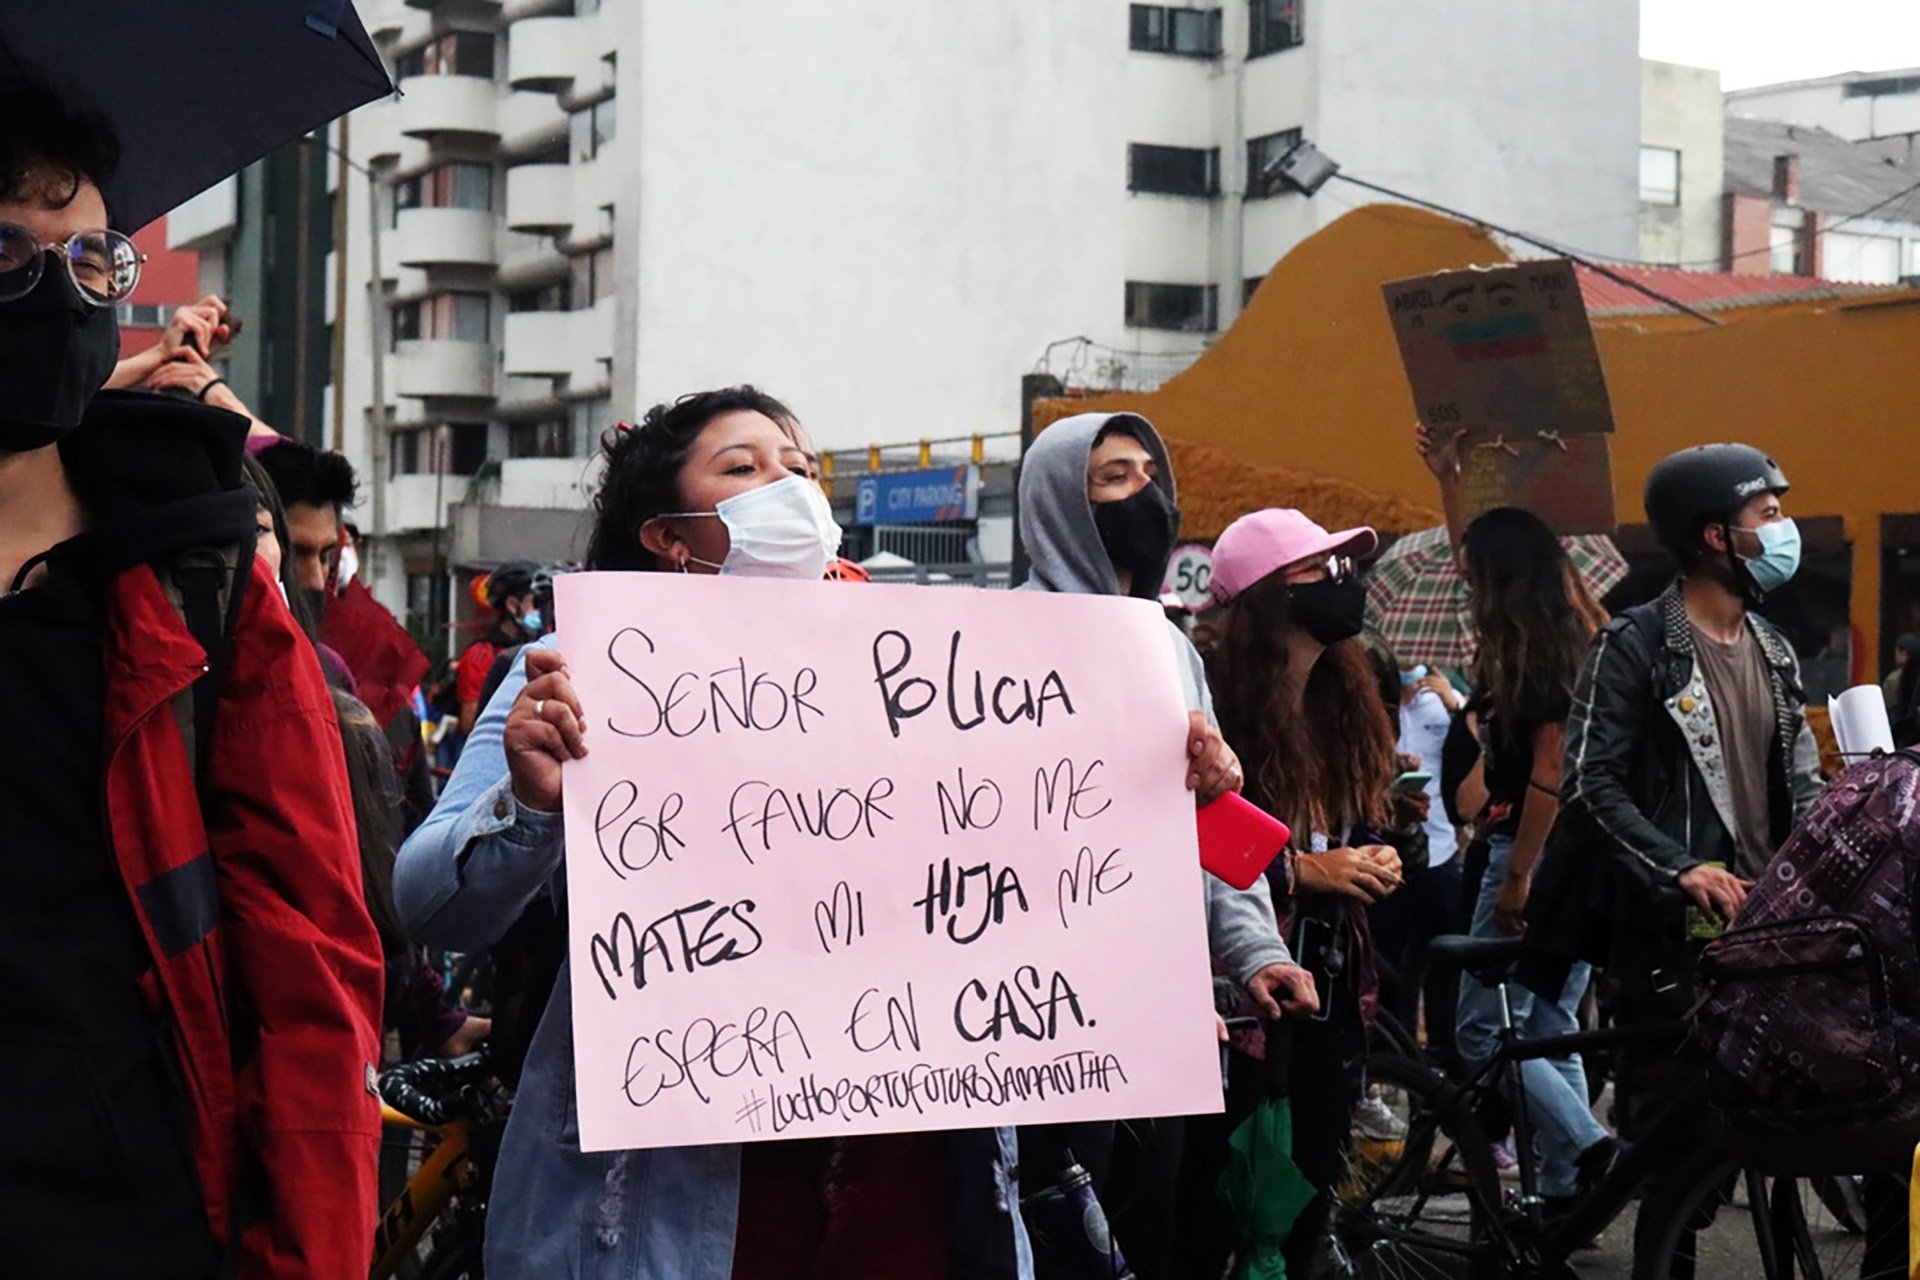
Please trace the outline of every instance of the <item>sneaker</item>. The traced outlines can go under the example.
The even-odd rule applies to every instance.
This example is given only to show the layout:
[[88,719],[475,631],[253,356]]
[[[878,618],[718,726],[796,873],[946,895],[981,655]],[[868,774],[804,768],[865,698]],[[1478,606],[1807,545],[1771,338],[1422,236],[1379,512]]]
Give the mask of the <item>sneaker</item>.
[[1624,1159],[1629,1148],[1628,1144],[1612,1136],[1606,1136],[1582,1151],[1575,1159],[1576,1183],[1580,1194],[1584,1194],[1600,1184],[1613,1169]]
[[1518,1164],[1513,1136],[1510,1134],[1493,1145],[1493,1158],[1497,1173],[1504,1175],[1516,1173],[1518,1169]]
[[1353,1112],[1353,1124],[1357,1133],[1367,1139],[1378,1142],[1396,1142],[1405,1138],[1407,1131],[1406,1125],[1376,1096],[1367,1096],[1356,1105]]

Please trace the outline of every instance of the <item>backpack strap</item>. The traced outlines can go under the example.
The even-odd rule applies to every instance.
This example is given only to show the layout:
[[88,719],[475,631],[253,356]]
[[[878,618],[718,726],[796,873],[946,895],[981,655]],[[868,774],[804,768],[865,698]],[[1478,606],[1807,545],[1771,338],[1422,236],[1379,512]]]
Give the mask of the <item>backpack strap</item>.
[[215,713],[231,672],[233,639],[251,570],[255,545],[249,540],[187,549],[162,566],[159,575],[165,593],[207,656],[207,665],[190,687],[175,697],[173,708],[191,763],[196,790],[203,786],[212,743]]

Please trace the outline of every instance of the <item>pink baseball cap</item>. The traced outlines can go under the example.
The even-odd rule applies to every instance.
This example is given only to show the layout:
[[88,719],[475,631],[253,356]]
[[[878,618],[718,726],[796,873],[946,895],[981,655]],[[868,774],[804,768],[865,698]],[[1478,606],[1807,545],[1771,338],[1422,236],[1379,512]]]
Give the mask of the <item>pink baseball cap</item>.
[[1232,523],[1216,540],[1212,553],[1211,591],[1216,602],[1224,604],[1271,573],[1301,561],[1324,556],[1366,557],[1378,547],[1379,537],[1372,528],[1362,527],[1331,533],[1298,510],[1270,508],[1245,515]]

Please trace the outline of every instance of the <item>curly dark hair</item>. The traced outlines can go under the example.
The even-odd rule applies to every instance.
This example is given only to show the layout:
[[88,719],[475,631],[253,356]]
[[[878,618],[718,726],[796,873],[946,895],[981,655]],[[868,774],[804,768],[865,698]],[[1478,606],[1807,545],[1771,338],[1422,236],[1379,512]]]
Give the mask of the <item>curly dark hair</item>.
[[764,414],[792,435],[795,419],[792,411],[775,398],[748,384],[685,395],[671,403],[652,406],[638,425],[621,425],[603,434],[604,477],[593,504],[595,522],[585,557],[588,570],[659,570],[664,566],[640,543],[639,530],[650,518],[685,509],[679,486],[680,474],[696,439],[713,420],[728,412],[747,411]]
[[1512,507],[1491,509],[1468,524],[1461,541],[1478,648],[1473,667],[1473,687],[1490,699],[1494,713],[1510,722],[1535,720],[1569,706],[1575,679],[1589,641],[1607,619],[1550,528],[1531,512]]
[[1238,595],[1203,632],[1205,662],[1222,735],[1242,761],[1247,798],[1294,827],[1303,841],[1312,829],[1336,836],[1354,825],[1385,822],[1396,768],[1395,730],[1381,699],[1373,668],[1360,641],[1350,640],[1326,648],[1308,675],[1300,706],[1293,705],[1286,638],[1291,626],[1288,585],[1276,572]]
[[300,441],[284,439],[262,450],[256,455],[286,507],[303,505],[317,507],[333,506],[343,518],[347,509],[354,505],[357,489],[357,477],[351,464],[342,454],[322,450]]
[[38,200],[50,208],[65,208],[78,194],[83,182],[104,189],[118,167],[122,151],[116,133],[104,115],[70,103],[46,84],[16,72],[0,79],[0,201]]

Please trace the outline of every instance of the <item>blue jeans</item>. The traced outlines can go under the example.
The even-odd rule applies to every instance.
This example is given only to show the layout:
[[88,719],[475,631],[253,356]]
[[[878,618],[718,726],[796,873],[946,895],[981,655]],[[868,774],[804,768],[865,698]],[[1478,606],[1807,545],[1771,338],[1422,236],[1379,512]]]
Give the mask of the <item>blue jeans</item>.
[[[1593,1115],[1588,1102],[1587,1080],[1578,1054],[1558,1058],[1529,1060],[1521,1065],[1525,1102],[1541,1159],[1540,1194],[1560,1198],[1576,1193],[1575,1161],[1579,1154],[1608,1135]],[[1515,1029],[1522,1038],[1568,1035],[1578,1029],[1577,1010],[1589,982],[1590,966],[1576,962],[1557,1001],[1548,1001],[1516,983],[1507,986]],[[1469,975],[1461,976],[1458,1007],[1458,1050],[1468,1062],[1479,1063],[1492,1057],[1498,1046],[1500,1023],[1499,989],[1486,987]],[[1476,937],[1501,937],[1493,922],[1494,907],[1513,848],[1510,837],[1491,837],[1489,863],[1472,915],[1471,934]]]

